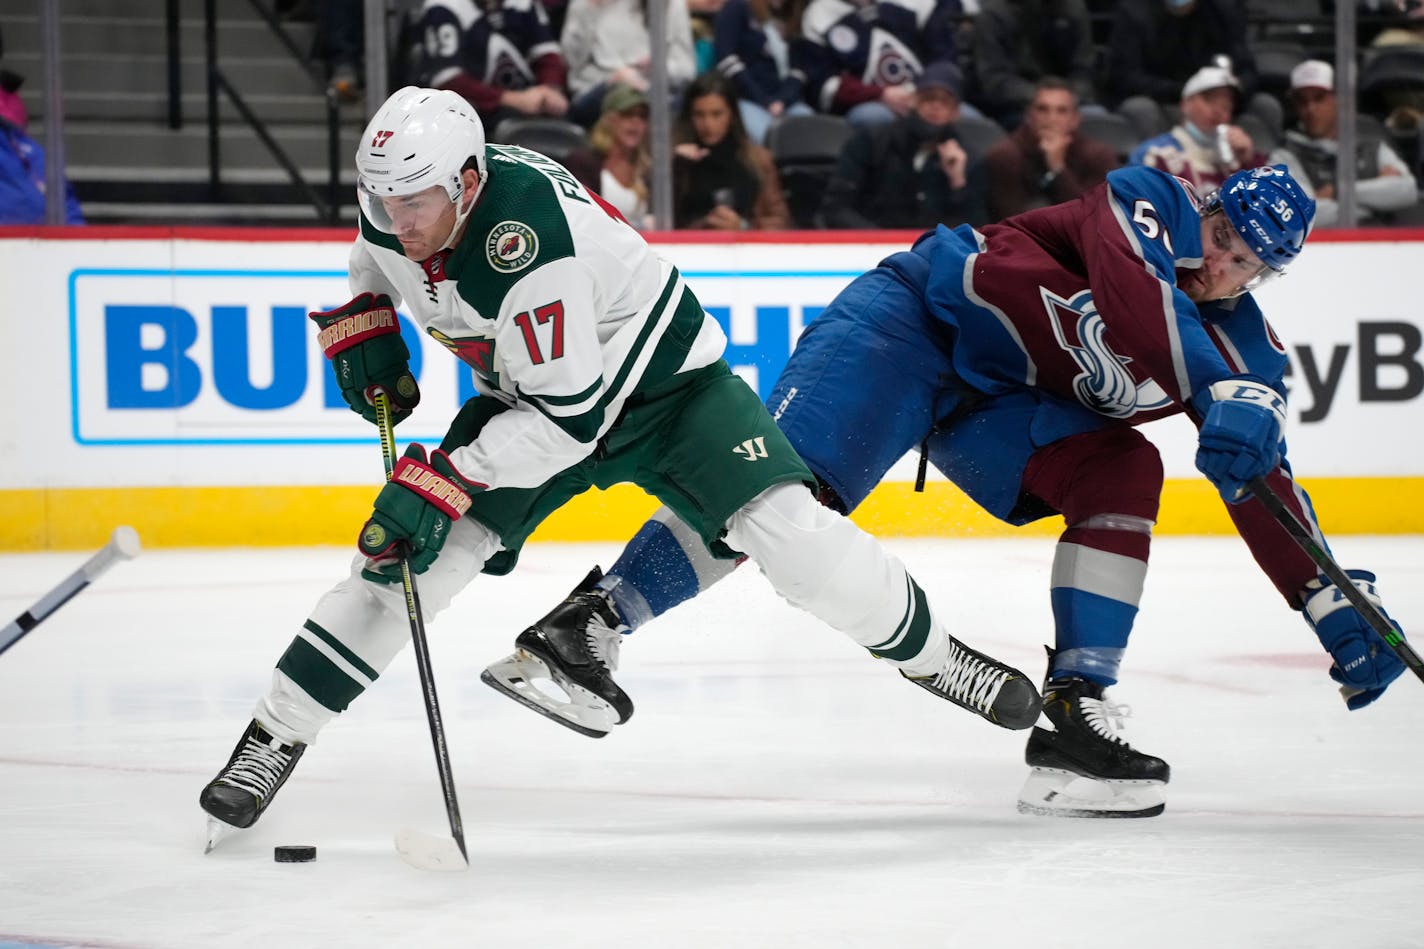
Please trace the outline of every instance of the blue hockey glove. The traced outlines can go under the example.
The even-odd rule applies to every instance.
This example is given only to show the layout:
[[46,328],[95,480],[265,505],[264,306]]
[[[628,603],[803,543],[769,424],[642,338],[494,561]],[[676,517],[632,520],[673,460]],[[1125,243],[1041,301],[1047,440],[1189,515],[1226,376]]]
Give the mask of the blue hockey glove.
[[391,298],[387,295],[366,292],[337,309],[308,314],[320,329],[318,341],[332,365],[344,399],[353,410],[375,425],[374,392],[380,389],[387,394],[392,410],[392,424],[397,424],[410,415],[421,399],[419,389],[409,367],[409,350],[400,335],[399,323]]
[[444,452],[437,451],[427,460],[425,448],[413,443],[396,463],[390,480],[376,498],[373,513],[364,526],[358,540],[358,548],[369,560],[361,575],[367,579],[386,583],[401,582],[399,560],[405,556],[413,573],[424,573],[437,558],[455,521],[470,507],[472,493],[485,487],[460,475]]
[[[1334,660],[1329,676],[1341,686],[1341,692],[1350,711],[1362,708],[1381,696],[1388,685],[1402,673],[1404,665],[1391,648],[1335,585],[1323,576],[1306,584],[1304,610],[1307,621]],[[1362,593],[1383,612],[1380,599],[1374,586],[1375,574],[1362,570],[1347,570],[1347,574]],[[1403,635],[1398,623],[1390,619],[1391,624]]]
[[1213,384],[1191,400],[1203,419],[1195,461],[1197,467],[1216,487],[1222,498],[1229,503],[1238,503],[1246,498],[1248,482],[1272,472],[1279,463],[1282,432],[1285,422],[1285,402],[1274,389],[1248,377],[1234,377]]

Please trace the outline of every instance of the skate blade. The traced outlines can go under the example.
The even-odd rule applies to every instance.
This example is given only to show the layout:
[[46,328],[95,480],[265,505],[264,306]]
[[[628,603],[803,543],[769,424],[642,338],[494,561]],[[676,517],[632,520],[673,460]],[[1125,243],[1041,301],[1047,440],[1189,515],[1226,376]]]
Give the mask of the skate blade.
[[229,837],[237,833],[240,829],[210,816],[207,821],[207,839],[204,851],[205,855],[210,853],[221,843]]
[[401,828],[395,836],[394,843],[399,856],[409,865],[418,869],[437,872],[455,872],[467,870],[469,866],[467,857],[453,837],[446,835],[436,835],[410,828]]
[[[572,730],[589,737],[602,738],[619,722],[616,711],[600,697],[576,684],[555,676],[546,663],[523,649],[488,667],[480,675],[483,682],[532,710]],[[533,683],[537,680],[550,682],[564,692],[567,698],[561,699],[539,688]]]
[[1160,815],[1165,807],[1164,784],[1156,781],[1118,781],[1089,778],[1061,769],[1033,768],[1022,789],[1017,804],[1020,813],[1036,816],[1078,818],[1144,818]]

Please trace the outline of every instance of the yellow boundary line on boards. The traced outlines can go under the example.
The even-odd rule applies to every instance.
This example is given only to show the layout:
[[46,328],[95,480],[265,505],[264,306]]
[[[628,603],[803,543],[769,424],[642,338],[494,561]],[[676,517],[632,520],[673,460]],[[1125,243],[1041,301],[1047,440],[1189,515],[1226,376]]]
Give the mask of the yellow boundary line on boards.
[[[133,525],[147,547],[277,546],[351,544],[370,509],[375,488],[362,486],[324,487],[241,487],[0,490],[0,551],[88,549],[103,545],[116,524]],[[1050,518],[1016,529],[988,516],[947,482],[930,482],[921,496],[906,482],[886,482],[879,486],[855,514],[853,519],[869,532],[883,536],[954,537],[1054,536],[1063,529],[1060,518]],[[1327,534],[1424,534],[1424,478],[1342,478],[1305,481]],[[658,504],[631,484],[607,491],[592,490],[553,515],[533,536],[534,541],[626,541]],[[1234,528],[1209,483],[1200,478],[1167,481],[1157,535],[1234,534]]]

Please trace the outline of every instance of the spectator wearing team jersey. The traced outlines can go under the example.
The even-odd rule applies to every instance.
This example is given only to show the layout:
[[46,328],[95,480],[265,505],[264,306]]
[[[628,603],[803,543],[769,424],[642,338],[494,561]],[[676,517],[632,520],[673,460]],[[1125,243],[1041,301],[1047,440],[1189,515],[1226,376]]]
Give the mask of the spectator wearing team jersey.
[[[841,115],[857,126],[884,124],[911,114],[916,103],[916,80],[931,63],[955,64],[955,37],[964,13],[960,0],[928,0],[922,3],[892,0],[810,0],[802,17],[801,44],[796,45],[793,63],[806,74],[808,102],[819,111]],[[958,97],[960,109],[966,104]]]
[[799,35],[804,0],[726,0],[717,15],[714,26],[714,53],[717,70],[734,83],[738,98],[738,110],[749,137],[759,144],[765,144],[767,130],[773,121],[784,115],[810,114],[814,111],[803,101],[805,75],[790,63],[790,48]]
[[[598,119],[606,90],[613,85],[628,85],[645,92],[649,89],[651,49],[646,0],[570,0],[560,41],[569,70],[568,82],[571,95],[570,118],[587,128]],[[666,31],[666,70],[672,109],[680,99],[681,92],[697,73],[687,0],[667,0],[665,7]]]
[[563,117],[570,107],[565,92],[567,68],[541,0],[485,0],[473,4],[463,0],[425,0],[404,23],[400,40],[402,85],[449,89],[461,95],[475,108],[486,128],[493,132],[504,119],[538,115]]
[[1265,164],[1266,159],[1247,132],[1232,122],[1240,90],[1240,83],[1230,71],[1215,65],[1199,69],[1182,88],[1181,122],[1167,132],[1144,141],[1130,154],[1128,163],[1154,167],[1187,181],[1203,194],[1215,190],[1234,171]]

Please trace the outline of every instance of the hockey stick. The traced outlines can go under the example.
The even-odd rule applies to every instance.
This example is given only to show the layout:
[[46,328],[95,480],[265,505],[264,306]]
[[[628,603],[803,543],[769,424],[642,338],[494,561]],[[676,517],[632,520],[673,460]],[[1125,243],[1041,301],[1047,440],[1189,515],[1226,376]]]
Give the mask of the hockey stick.
[[1255,478],[1248,483],[1249,490],[1259,500],[1350,603],[1391,648],[1405,665],[1424,681],[1424,661],[1394,626],[1352,581],[1263,478]]
[[[468,869],[468,859],[449,753],[438,703],[427,639],[417,589],[407,558],[400,559],[402,581],[418,671],[451,833],[451,837],[431,835],[411,828],[403,828],[396,834],[395,845],[402,858],[411,865],[421,869],[451,871]],[[377,392],[374,402],[387,481],[393,476],[396,454],[389,400],[385,392]]]
[[88,559],[84,564],[46,594],[27,610],[0,630],[0,655],[120,560],[133,559],[140,551],[140,541],[135,530],[127,525],[115,528],[108,543]]

